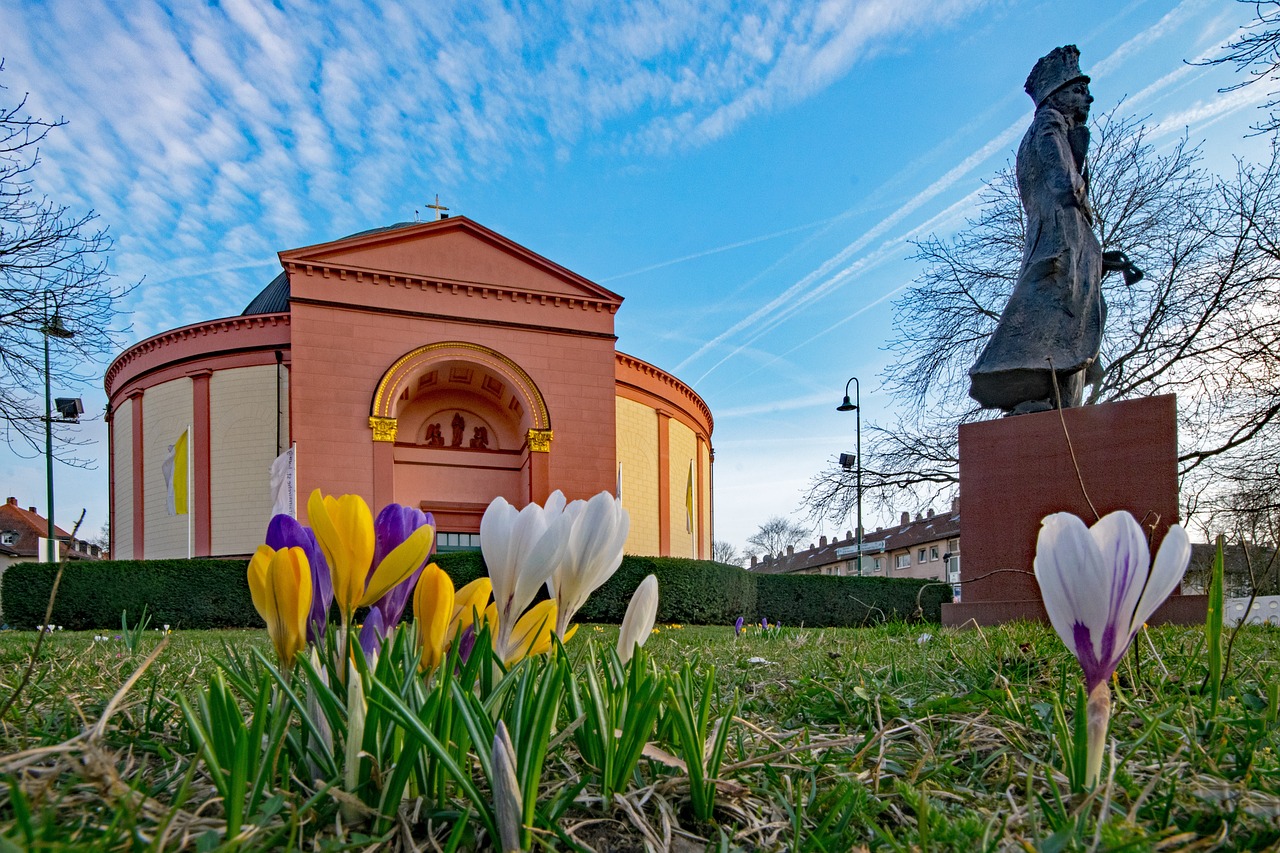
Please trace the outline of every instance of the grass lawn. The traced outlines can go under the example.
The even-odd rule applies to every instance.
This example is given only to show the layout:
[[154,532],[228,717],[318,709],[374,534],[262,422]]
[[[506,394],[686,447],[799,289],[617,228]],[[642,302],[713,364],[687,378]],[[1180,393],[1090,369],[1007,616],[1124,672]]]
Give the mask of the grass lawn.
[[[1217,696],[1205,687],[1208,659],[1203,629],[1158,628],[1140,635],[1114,680],[1111,746],[1098,789],[1072,793],[1071,747],[1079,667],[1050,629],[1027,625],[957,632],[933,626],[889,625],[864,629],[753,629],[736,639],[731,627],[660,626],[644,650],[658,672],[689,669],[695,706],[713,667],[705,737],[713,744],[723,735],[723,763],[699,791],[711,818],[700,817],[687,762],[701,758],[664,714],[654,727],[649,748],[606,808],[598,770],[580,754],[570,702],[561,701],[535,790],[533,849],[646,850],[1124,850],[1258,849],[1280,844],[1280,764],[1277,760],[1277,701],[1280,696],[1280,629],[1246,626],[1234,640],[1223,688]],[[252,671],[252,647],[274,659],[265,631],[177,632],[127,691],[121,688],[162,640],[152,631],[130,653],[123,640],[65,631],[47,636],[30,681],[0,722],[0,849],[448,849],[490,844],[458,786],[424,772],[442,798],[410,786],[379,818],[338,784],[284,758],[251,799],[237,840],[226,839],[228,808],[191,741],[178,696],[194,704],[231,648]],[[11,695],[27,667],[35,633],[0,632],[0,702]],[[566,649],[579,673],[587,666],[585,649],[613,645],[616,627],[583,625]],[[392,733],[387,750],[366,757],[365,792],[384,784],[406,736]],[[484,798],[489,790],[479,762],[465,762]]]

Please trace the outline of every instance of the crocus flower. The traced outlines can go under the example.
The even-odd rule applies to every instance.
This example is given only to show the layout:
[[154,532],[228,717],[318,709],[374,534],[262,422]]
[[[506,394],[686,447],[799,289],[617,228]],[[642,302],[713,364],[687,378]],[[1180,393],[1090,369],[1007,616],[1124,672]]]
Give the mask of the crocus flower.
[[546,582],[564,553],[568,526],[572,519],[564,515],[565,497],[557,489],[548,499],[544,508],[532,502],[518,512],[502,496],[493,500],[484,513],[480,527],[481,548],[492,584],[496,609],[497,631],[495,647],[500,657],[507,659],[517,652],[510,639],[517,619],[529,605],[540,586]]
[[[375,549],[372,565],[377,566],[419,528],[428,525],[434,530],[435,524],[433,516],[416,508],[393,503],[383,508],[374,522],[375,536]],[[425,566],[427,557],[409,576],[389,590],[374,603],[373,607],[381,611],[386,632],[392,630],[399,622]],[[435,544],[433,535],[432,550]]]
[[767,630],[769,627],[769,623],[767,617],[762,617],[761,622],[761,628]]
[[[517,620],[510,635],[509,647],[505,652],[499,651],[505,665],[509,666],[526,657],[532,657],[549,652],[552,644],[551,639],[556,619],[557,604],[554,599],[546,599],[534,605]],[[572,626],[560,641],[567,642],[576,632],[577,626]]]
[[420,668],[427,670],[438,667],[445,655],[452,637],[447,633],[454,613],[455,592],[451,579],[437,564],[432,563],[422,572],[414,592],[414,614],[419,626],[419,641],[421,648]]
[[381,612],[376,608],[371,608],[359,633],[359,642],[367,660],[372,661],[380,651],[387,632]]
[[433,529],[425,524],[414,530],[375,565],[373,561],[377,543],[377,535],[370,510],[359,495],[323,496],[317,488],[308,499],[308,514],[317,539],[330,567],[335,599],[342,615],[344,627],[350,624],[352,614],[357,607],[372,604],[420,567],[429,555],[434,535]]
[[458,646],[458,658],[462,663],[466,663],[474,649],[477,638],[477,633],[474,623],[466,627],[459,635],[457,640]]
[[312,530],[304,526],[291,516],[283,514],[274,516],[268,526],[265,541],[267,545],[276,550],[289,547],[301,547],[306,554],[310,568],[313,594],[311,607],[307,622],[307,641],[313,643],[323,638],[333,597],[333,587],[328,564]]
[[644,645],[653,629],[656,618],[658,602],[658,582],[655,575],[651,574],[643,579],[633,594],[621,625],[617,647],[617,654],[623,664],[629,662],[633,655],[636,647]]
[[557,601],[556,633],[563,638],[572,618],[591,594],[617,571],[623,556],[623,548],[629,529],[629,515],[619,500],[607,492],[600,492],[588,501],[574,501],[565,508],[565,515],[571,519],[565,551],[547,582],[548,594]]
[[1140,526],[1128,512],[1120,511],[1105,516],[1090,529],[1075,515],[1059,513],[1046,517],[1039,532],[1034,569],[1051,624],[1081,665],[1088,693],[1087,716],[1088,748],[1085,785],[1094,785],[1099,777],[1110,710],[1110,693],[1108,681],[1142,626],[1180,582],[1190,559],[1191,548],[1186,532],[1177,524],[1170,527],[1152,565],[1147,541]]
[[300,548],[273,549],[263,544],[256,551],[248,566],[248,578],[252,599],[257,610],[264,620],[281,664],[286,670],[291,667],[297,654],[306,645],[306,620],[312,604],[311,574],[304,551]]
[[744,617],[739,616],[734,624],[735,632],[735,636],[739,635],[742,633],[744,626]]
[[523,799],[517,773],[516,752],[504,722],[500,719],[496,724],[491,756],[492,784],[500,847],[503,853],[519,853],[524,850]]
[[492,584],[490,578],[482,576],[458,589],[454,598],[454,609],[448,632],[449,637],[457,637],[462,635],[471,628],[474,642],[475,622],[481,621],[492,596]]

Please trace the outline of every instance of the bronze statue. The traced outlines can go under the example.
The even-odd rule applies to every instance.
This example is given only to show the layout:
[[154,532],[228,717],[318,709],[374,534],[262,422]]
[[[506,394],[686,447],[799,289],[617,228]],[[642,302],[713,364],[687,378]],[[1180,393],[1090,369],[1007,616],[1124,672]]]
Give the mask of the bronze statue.
[[460,413],[455,413],[451,422],[451,429],[452,433],[451,442],[451,447],[461,447],[463,440],[465,428],[465,420]]
[[1000,408],[1010,415],[1054,409],[1059,398],[1063,407],[1081,406],[1085,385],[1102,377],[1099,355],[1106,310],[1100,283],[1105,272],[1122,270],[1127,284],[1139,280],[1143,274],[1119,251],[1104,253],[1094,231],[1088,196],[1087,152],[1089,143],[1088,114],[1092,100],[1088,77],[1080,72],[1078,48],[1070,45],[1057,48],[1037,62],[1023,87],[1036,104],[1035,116],[1016,153],[1016,176],[1027,221],[1022,264],[1011,296],[986,347],[970,370],[970,395],[985,408]]

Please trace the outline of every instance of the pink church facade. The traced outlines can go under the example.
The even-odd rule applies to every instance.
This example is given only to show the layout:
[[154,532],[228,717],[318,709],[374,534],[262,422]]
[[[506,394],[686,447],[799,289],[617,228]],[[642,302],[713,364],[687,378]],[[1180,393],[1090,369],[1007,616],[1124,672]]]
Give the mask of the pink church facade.
[[[633,520],[628,553],[709,557],[711,552],[712,412],[693,390],[663,370],[615,350],[614,322],[622,297],[462,216],[430,222],[408,223],[278,254],[283,271],[240,316],[209,321],[156,335],[126,350],[109,366],[105,382],[109,403],[112,552],[122,558],[243,555],[260,542],[271,509],[268,467],[276,456],[294,444],[300,519],[310,490],[361,494],[375,508],[394,501],[431,511],[450,542],[473,546],[483,508],[498,495],[520,507],[560,489],[572,500],[619,489]],[[170,446],[189,425],[192,445],[192,517],[169,515],[162,468]]]

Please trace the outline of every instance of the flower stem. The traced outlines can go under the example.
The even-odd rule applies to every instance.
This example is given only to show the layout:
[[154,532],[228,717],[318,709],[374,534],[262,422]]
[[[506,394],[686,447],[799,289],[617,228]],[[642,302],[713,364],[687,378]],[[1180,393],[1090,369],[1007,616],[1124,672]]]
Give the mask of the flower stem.
[[1095,786],[1099,778],[1102,763],[1110,713],[1110,691],[1108,683],[1104,680],[1091,690],[1088,697],[1086,717],[1087,721],[1087,760],[1084,784],[1086,788]]

